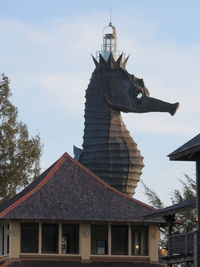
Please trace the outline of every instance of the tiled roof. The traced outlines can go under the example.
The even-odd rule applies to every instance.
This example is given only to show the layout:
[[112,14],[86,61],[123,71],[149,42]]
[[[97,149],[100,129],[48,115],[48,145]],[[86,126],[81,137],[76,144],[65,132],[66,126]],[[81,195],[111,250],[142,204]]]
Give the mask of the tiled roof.
[[20,193],[10,200],[0,206],[0,218],[21,219],[42,219],[85,220],[117,221],[138,222],[152,221],[156,222],[161,220],[153,220],[148,218],[144,219],[144,215],[154,210],[151,206],[145,204],[118,191],[109,185],[67,154],[67,152],[37,179]]
[[177,149],[173,152],[168,155],[168,156],[170,159],[171,160],[195,160],[195,159],[194,155],[198,152],[200,152],[200,134],[199,134],[193,138]]
[[17,194],[9,200],[5,202],[3,202],[0,206],[0,217],[2,213],[2,212],[6,210],[17,202],[23,197],[33,190],[35,187],[39,185],[42,180],[46,177],[49,172],[56,163],[56,162],[52,165],[45,171],[36,179],[23,190],[19,193]]

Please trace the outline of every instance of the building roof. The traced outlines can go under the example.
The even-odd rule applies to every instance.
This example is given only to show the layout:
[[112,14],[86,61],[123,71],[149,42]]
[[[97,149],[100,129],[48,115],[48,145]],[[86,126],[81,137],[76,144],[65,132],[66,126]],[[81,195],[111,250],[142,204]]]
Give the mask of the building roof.
[[66,153],[64,155],[28,186],[22,191],[7,202],[0,206],[0,218],[9,219],[36,219],[69,220],[105,221],[134,222],[156,222],[161,220],[159,219],[143,218],[143,216],[155,209],[140,201],[130,197],[115,189],[109,185]]
[[163,216],[175,214],[177,212],[182,211],[186,209],[195,208],[196,206],[196,198],[191,198],[193,199],[187,199],[189,200],[182,201],[176,204],[174,204],[165,208],[154,211],[150,214],[147,215],[147,217],[159,216]]
[[170,159],[171,160],[176,160],[191,161],[195,161],[196,159],[196,157],[195,157],[198,152],[200,152],[200,134],[199,134],[193,138],[177,149],[173,152],[168,155],[168,156]]

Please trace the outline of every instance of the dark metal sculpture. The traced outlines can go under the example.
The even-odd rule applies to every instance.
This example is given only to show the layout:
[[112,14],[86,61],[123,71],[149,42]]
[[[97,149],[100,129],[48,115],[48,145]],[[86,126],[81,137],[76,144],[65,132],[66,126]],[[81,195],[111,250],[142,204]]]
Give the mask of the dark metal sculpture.
[[158,111],[159,112],[168,112],[173,116],[178,108],[178,103],[173,104],[167,103],[157,99],[149,97],[149,93],[142,80],[128,73],[125,67],[128,58],[123,62],[122,55],[115,61],[111,53],[106,63],[100,53],[99,62],[93,57],[96,67],[93,73],[88,87],[86,91],[85,116],[85,125],[83,141],[83,149],[79,155],[79,161],[112,186],[121,191],[131,196],[134,192],[141,175],[143,166],[143,158],[137,148],[137,144],[132,139],[121,118],[120,112],[134,112],[138,113]]

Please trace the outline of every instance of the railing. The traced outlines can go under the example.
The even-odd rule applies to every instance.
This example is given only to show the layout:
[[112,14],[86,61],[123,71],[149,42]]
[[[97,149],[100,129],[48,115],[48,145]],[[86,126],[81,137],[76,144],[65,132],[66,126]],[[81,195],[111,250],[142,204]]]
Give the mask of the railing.
[[168,242],[168,255],[175,255],[184,253],[193,252],[194,248],[194,232],[189,232],[191,233],[182,234],[178,235],[170,236]]
[[170,266],[174,264],[178,264],[177,266],[181,266],[183,265],[178,265],[184,263],[191,264],[186,266],[193,266],[198,267],[200,266],[198,262],[200,262],[200,259],[197,257],[200,257],[197,252],[197,247],[200,247],[200,233],[199,231],[195,231],[193,232],[183,234],[170,236],[168,240],[168,251],[167,255],[161,255],[160,258],[160,262],[166,264]]

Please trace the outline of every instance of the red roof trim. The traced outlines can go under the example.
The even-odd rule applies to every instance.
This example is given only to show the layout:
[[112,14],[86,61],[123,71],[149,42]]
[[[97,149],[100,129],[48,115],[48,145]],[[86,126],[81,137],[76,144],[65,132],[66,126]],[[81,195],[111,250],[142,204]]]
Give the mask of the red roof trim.
[[99,177],[96,175],[91,171],[79,162],[74,159],[67,153],[63,154],[67,157],[77,165],[83,170],[99,182],[103,184],[104,186],[110,190],[111,190],[123,196],[124,197],[128,198],[129,200],[133,201],[150,209],[156,211],[154,210],[158,210],[157,209],[145,203],[143,203],[143,202],[129,196],[120,191],[119,191],[111,186]]
[[0,213],[0,218],[3,218],[4,216],[15,208],[31,196],[35,193],[49,181],[58,169],[64,162],[69,155],[66,153],[64,153],[55,165],[49,172],[42,180],[38,185],[25,195],[23,196],[11,205],[6,209]]

